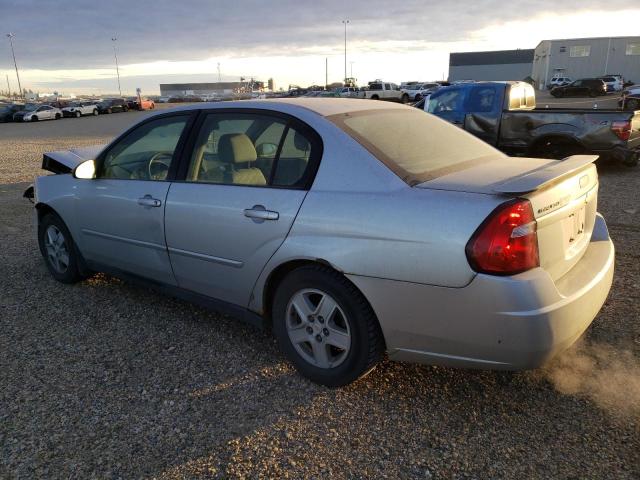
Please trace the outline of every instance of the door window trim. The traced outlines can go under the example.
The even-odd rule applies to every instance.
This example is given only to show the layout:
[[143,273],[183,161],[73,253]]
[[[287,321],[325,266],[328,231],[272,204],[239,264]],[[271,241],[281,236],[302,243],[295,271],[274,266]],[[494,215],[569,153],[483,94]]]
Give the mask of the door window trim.
[[[238,187],[261,188],[297,190],[309,190],[314,182],[323,155],[324,145],[321,137],[311,126],[294,116],[279,111],[268,109],[252,108],[224,107],[220,108],[199,109],[197,118],[193,124],[178,164],[176,174],[172,181],[176,183],[185,183],[201,185]],[[266,185],[248,185],[208,182],[199,182],[187,181],[186,179],[192,156],[200,131],[207,117],[212,114],[234,114],[257,115],[270,117],[284,121],[285,126],[269,177]],[[311,145],[311,155],[309,159],[309,166],[303,177],[305,181],[299,181],[300,185],[272,185],[275,177],[275,171],[287,134],[291,128],[303,135]]]
[[98,156],[95,160],[96,166],[96,180],[102,179],[99,175],[102,171],[105,159],[109,152],[130,134],[136,130],[151,122],[167,118],[188,117],[183,130],[174,150],[169,170],[167,176],[164,180],[129,179],[125,178],[113,179],[106,179],[108,180],[141,181],[170,182],[174,180],[184,149],[186,142],[190,135],[193,124],[197,116],[197,110],[185,110],[187,111],[169,112],[155,115],[135,124],[112,141]]

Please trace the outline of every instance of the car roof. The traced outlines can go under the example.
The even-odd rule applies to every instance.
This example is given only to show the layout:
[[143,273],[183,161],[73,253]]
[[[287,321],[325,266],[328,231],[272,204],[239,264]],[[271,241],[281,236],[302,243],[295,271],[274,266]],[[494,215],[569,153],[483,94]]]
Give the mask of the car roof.
[[317,97],[299,97],[295,98],[265,99],[218,102],[206,102],[172,109],[172,111],[197,110],[202,109],[237,108],[269,109],[286,112],[297,109],[302,109],[310,111],[324,117],[352,112],[370,110],[389,110],[405,108],[412,108],[396,103],[364,99]]

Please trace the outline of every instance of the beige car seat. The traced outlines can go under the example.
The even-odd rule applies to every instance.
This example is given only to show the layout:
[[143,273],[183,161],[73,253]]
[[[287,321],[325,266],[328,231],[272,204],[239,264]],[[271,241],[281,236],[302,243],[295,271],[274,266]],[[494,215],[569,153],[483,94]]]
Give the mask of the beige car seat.
[[221,136],[218,145],[218,155],[221,161],[230,165],[230,183],[245,185],[266,185],[266,180],[264,175],[260,169],[255,167],[251,167],[251,163],[257,161],[257,152],[250,138],[244,134],[226,134]]

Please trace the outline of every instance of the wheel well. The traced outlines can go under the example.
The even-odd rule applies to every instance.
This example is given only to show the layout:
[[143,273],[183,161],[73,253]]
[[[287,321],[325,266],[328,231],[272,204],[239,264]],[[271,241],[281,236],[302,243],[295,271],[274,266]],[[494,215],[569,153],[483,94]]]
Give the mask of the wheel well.
[[531,150],[535,152],[548,143],[576,146],[577,147],[583,147],[580,141],[573,137],[561,135],[546,135],[536,140],[532,145]]
[[52,213],[58,216],[59,216],[55,210],[51,207],[48,205],[44,203],[39,203],[35,206],[37,213],[39,222],[47,213]]

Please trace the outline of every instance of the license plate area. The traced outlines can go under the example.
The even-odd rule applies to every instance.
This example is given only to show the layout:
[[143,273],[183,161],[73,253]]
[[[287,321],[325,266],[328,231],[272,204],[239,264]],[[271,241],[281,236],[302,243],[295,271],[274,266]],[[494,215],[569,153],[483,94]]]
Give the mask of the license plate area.
[[573,211],[568,217],[563,220],[565,255],[567,259],[573,256],[582,249],[583,244],[586,239],[585,233],[586,229],[586,203],[582,203],[580,207]]

